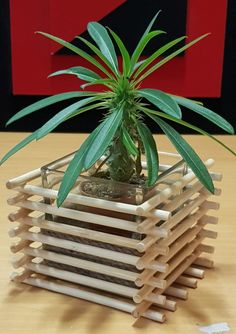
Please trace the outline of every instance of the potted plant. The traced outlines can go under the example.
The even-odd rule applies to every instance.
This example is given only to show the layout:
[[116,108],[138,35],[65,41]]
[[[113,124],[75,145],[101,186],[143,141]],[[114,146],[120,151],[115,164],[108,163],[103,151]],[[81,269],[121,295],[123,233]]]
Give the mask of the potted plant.
[[[203,130],[182,120],[181,106],[187,108],[212,122],[230,134],[234,133],[233,127],[221,116],[206,108],[199,102],[151,88],[140,88],[144,79],[170,60],[208,35],[203,35],[161,58],[165,52],[184,40],[185,36],[175,39],[160,48],[147,58],[141,60],[142,53],[148,43],[165,32],[151,29],[158,15],[156,14],[140,39],[131,56],[120,38],[113,30],[93,21],[88,24],[88,31],[95,44],[78,37],[97,57],[92,56],[81,49],[59,38],[43,32],[38,33],[69,49],[88,61],[96,71],[80,66],[54,72],[51,76],[64,75],[74,75],[85,81],[80,91],[63,93],[48,97],[25,108],[12,117],[7,125],[34,112],[58,102],[73,99],[73,103],[59,112],[41,127],[10,150],[2,159],[1,164],[26,145],[45,136],[66,120],[95,108],[106,112],[102,121],[92,132],[75,153],[35,172],[9,182],[8,186],[20,193],[8,203],[21,207],[18,213],[10,215],[9,219],[21,223],[17,233],[12,231],[12,236],[20,236],[22,240],[20,245],[13,247],[12,251],[25,253],[22,260],[15,263],[15,267],[27,266],[24,273],[13,278],[32,284],[73,295],[130,312],[135,316],[145,316],[158,321],[164,321],[164,314],[149,309],[153,303],[168,309],[174,309],[175,305],[162,294],[168,292],[183,297],[184,290],[171,288],[171,284],[178,279],[184,285],[194,285],[193,281],[181,275],[202,252],[210,248],[200,242],[206,237],[215,237],[215,233],[202,229],[208,221],[204,215],[208,209],[218,207],[205,199],[216,191],[211,177],[217,179],[217,175],[208,171],[211,161],[205,164],[186,141],[166,120],[180,124],[214,140],[235,155],[231,149],[214,137]],[[167,173],[163,165],[159,165],[159,154],[154,138],[143,117],[151,118],[172,142],[182,160]],[[89,291],[84,292],[71,287],[61,288],[55,284],[49,285],[30,276],[34,271],[123,296],[130,296],[137,305],[129,303]],[[43,174],[42,187],[27,185],[30,180],[39,177]],[[30,242],[39,240],[44,247],[37,250],[29,247]],[[36,205],[27,199],[34,195],[43,197],[44,203],[38,201]],[[119,65],[113,42],[121,53],[123,64]],[[101,91],[87,91],[92,84],[104,87]],[[43,264],[31,263],[32,257],[42,256]],[[44,214],[40,219],[29,216],[35,210]],[[28,229],[33,226],[42,228],[37,236]],[[174,169],[177,179],[165,179]],[[51,170],[67,166],[64,172]],[[188,167],[181,168],[184,160]],[[161,182],[166,185],[164,189],[159,186]],[[197,262],[209,264],[205,259]],[[142,162],[142,155],[147,160]]]

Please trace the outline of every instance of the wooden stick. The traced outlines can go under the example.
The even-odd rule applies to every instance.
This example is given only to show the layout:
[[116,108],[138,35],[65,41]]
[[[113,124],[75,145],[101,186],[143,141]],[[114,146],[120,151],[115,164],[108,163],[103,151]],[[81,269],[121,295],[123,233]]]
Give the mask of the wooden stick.
[[209,254],[213,254],[215,249],[213,246],[202,244],[200,248],[202,252],[209,253]]
[[220,208],[220,204],[216,202],[211,201],[207,201],[205,202],[203,207],[206,207],[209,211],[210,209],[213,210],[218,210]]
[[176,302],[171,300],[167,299],[164,305],[158,305],[157,303],[158,307],[159,307],[163,309],[165,309],[169,311],[173,311],[172,312],[176,311],[177,307]]
[[24,270],[24,271],[20,273],[14,272],[10,275],[10,279],[15,282],[22,282],[29,277],[30,277],[31,274],[33,274],[33,272],[29,270]]
[[22,175],[9,180],[6,184],[6,186],[9,190],[10,189],[14,188],[18,186],[26,183],[41,176],[41,168],[38,168]]
[[26,240],[22,240],[18,242],[14,242],[10,245],[10,249],[12,253],[16,253],[20,251],[25,247],[31,244],[32,242],[33,241]]
[[154,304],[163,305],[165,304],[166,300],[166,296],[162,295],[156,295],[152,293],[148,295],[145,300],[150,302]]
[[29,228],[30,227],[24,224],[20,224],[19,226],[16,226],[10,229],[8,232],[9,237],[14,238],[12,237],[16,237],[21,233],[27,231],[28,231]]
[[96,272],[106,275],[108,275],[130,281],[134,281],[138,278],[138,273],[133,272],[126,270],[101,264],[94,262],[76,258],[71,256],[59,254],[54,252],[44,250],[40,248],[34,249],[36,248],[26,247],[23,250],[24,254],[37,257],[51,261],[72,266],[79,268]]
[[[199,255],[200,253],[200,251],[196,250],[196,252],[183,261],[179,267],[177,267],[175,271],[171,273],[168,278],[167,287],[168,287],[184,272]],[[151,303],[146,301],[143,301],[136,307],[132,314],[136,317],[140,317],[151,305]],[[157,289],[152,292],[161,294],[164,291],[160,289]]]
[[190,288],[197,288],[197,281],[198,283],[197,279],[189,277],[187,277],[182,275],[178,277],[175,281],[175,283],[177,283]]
[[194,264],[207,268],[212,268],[214,267],[214,263],[213,260],[207,259],[209,258],[202,257],[197,258],[194,262]]
[[219,219],[220,218],[208,215],[204,215],[199,221],[199,223],[201,223],[203,219],[206,223],[207,224],[212,224],[216,225],[218,223]]
[[[173,258],[169,264],[169,268],[167,272],[165,273],[158,274],[157,276],[153,277],[153,280],[157,279],[157,280],[161,279],[165,280],[176,268],[178,266],[188,257],[189,257],[200,244],[204,237],[198,237],[198,238],[194,240],[190,243],[185,246],[182,250],[181,253],[179,253]],[[151,285],[150,287],[148,279],[145,283],[144,287],[139,290],[137,295],[133,297],[136,303],[140,302],[153,290],[153,286]]]
[[[67,286],[64,284],[60,284],[48,281],[44,279],[34,278],[29,278],[23,281],[25,283],[52,291],[61,293],[75,297],[96,303],[102,305],[118,309],[125,312],[132,313],[136,306],[127,302],[121,301],[121,300],[109,297],[93,292],[84,291],[78,288],[74,288]],[[164,322],[165,318],[165,315],[159,312],[152,310],[147,310],[142,316],[155,321],[160,322]]]
[[216,239],[218,234],[216,231],[212,231],[207,229],[202,229],[201,234],[202,235],[207,238],[214,239]]
[[20,218],[26,217],[28,214],[32,212],[32,210],[22,208],[17,211],[13,213],[10,213],[8,216],[8,218],[10,222],[14,222],[18,220]]
[[16,269],[21,267],[29,262],[34,258],[30,256],[21,255],[20,257],[18,256],[13,258],[11,261],[12,266]]
[[[184,204],[185,203],[187,199],[191,198],[191,196],[203,188],[202,184],[198,181],[191,187],[191,188],[185,191],[163,207],[165,210],[169,211],[173,211]],[[156,228],[153,228],[155,224],[156,224],[161,221],[160,220],[156,220],[148,218],[147,217],[138,227],[138,231],[143,232],[148,234],[157,235],[157,231]]]
[[187,290],[182,288],[178,288],[170,286],[171,287],[169,287],[165,290],[165,294],[169,296],[175,297],[181,299],[186,300],[188,297],[188,292]]
[[27,217],[17,220],[29,226],[36,226],[40,228],[58,232],[63,233],[70,235],[86,238],[92,240],[94,240],[121,246],[136,249],[138,241],[130,238],[97,231],[66,224],[49,221],[44,219],[44,215],[37,218]]
[[[166,188],[158,194],[145,202],[139,207],[138,213],[142,216],[143,212],[149,211],[151,210],[168,198],[173,195],[179,192],[180,188],[181,189],[195,178],[195,174],[193,172],[189,172],[189,173],[185,175],[182,177],[171,186]],[[208,168],[212,166],[214,164],[214,160],[212,159],[208,159],[205,163],[205,164]]]
[[95,278],[83,275],[51,267],[46,265],[41,264],[27,263],[26,268],[34,272],[42,274],[56,278],[90,287],[105,291],[132,298],[135,293],[136,293],[137,289],[118,284]]
[[[65,203],[69,202],[75,204],[80,204],[100,208],[104,208],[102,209],[126,213],[130,214],[139,215],[138,210],[139,206],[120,202],[114,202],[107,200],[101,199],[75,194],[70,193],[66,198]],[[36,195],[48,198],[55,199],[57,198],[58,192],[57,190],[41,188],[36,186],[29,185],[25,185],[22,187],[17,189],[18,191],[33,195]],[[167,220],[171,217],[171,213],[164,210],[156,210],[154,209],[151,213],[145,212],[143,216],[150,216],[150,217],[154,216],[159,218],[162,220]]]
[[184,273],[185,274],[193,277],[200,278],[202,278],[200,279],[204,278],[205,273],[204,270],[190,266],[190,267],[185,270]]
[[40,232],[39,233],[29,232],[24,232],[20,234],[21,239],[26,240],[37,241],[53,246],[70,250],[100,257],[111,260],[117,261],[128,264],[135,265],[139,257],[133,255],[121,253],[116,251],[106,249],[89,245],[83,244],[76,242],[68,240],[58,238],[45,235]]

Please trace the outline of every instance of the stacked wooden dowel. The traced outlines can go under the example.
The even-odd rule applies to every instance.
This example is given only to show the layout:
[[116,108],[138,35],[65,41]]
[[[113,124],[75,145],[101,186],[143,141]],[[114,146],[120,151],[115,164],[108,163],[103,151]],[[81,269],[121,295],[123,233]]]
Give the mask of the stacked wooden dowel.
[[[218,219],[207,212],[219,209],[219,204],[209,200],[210,194],[196,178],[193,172],[184,165],[182,161],[172,164],[160,164],[160,179],[154,188],[144,190],[137,186],[125,192],[124,196],[118,196],[120,184],[112,185],[116,192],[117,197],[113,199],[91,196],[82,191],[84,182],[99,182],[96,178],[80,177],[62,207],[58,208],[55,201],[64,170],[73,157],[72,154],[49,165],[30,172],[7,182],[7,187],[15,191],[15,195],[8,200],[8,204],[19,208],[8,216],[12,226],[8,235],[15,239],[10,248],[14,256],[12,263],[15,270],[11,277],[15,282],[22,282],[35,286],[58,292],[131,313],[135,318],[144,317],[160,322],[164,322],[167,311],[176,311],[176,300],[189,298],[187,288],[197,288],[197,279],[204,277],[204,268],[213,268],[213,261],[203,256],[202,253],[213,253],[214,247],[206,243],[208,239],[216,239],[217,233],[208,227],[217,224]],[[163,159],[181,159],[178,154],[160,152]],[[222,177],[220,173],[210,172],[213,181],[220,181]],[[215,161],[210,159],[205,162],[206,167],[210,169]],[[220,196],[220,189],[216,188],[215,195]],[[144,170],[147,165],[143,163]]]

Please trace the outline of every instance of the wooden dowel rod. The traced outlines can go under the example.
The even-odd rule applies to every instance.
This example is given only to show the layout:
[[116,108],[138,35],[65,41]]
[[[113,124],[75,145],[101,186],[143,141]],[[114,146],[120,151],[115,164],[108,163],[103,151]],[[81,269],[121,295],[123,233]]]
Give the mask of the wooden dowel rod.
[[215,249],[213,246],[202,244],[200,247],[201,251],[206,253],[213,254]]
[[188,297],[188,292],[187,290],[182,288],[178,288],[170,286],[171,287],[169,287],[165,290],[165,294],[169,296],[175,297],[181,299],[186,300]]
[[193,277],[200,278],[200,279],[204,278],[204,274],[205,274],[204,270],[190,266],[190,267],[185,270],[184,273],[186,275],[192,276]]
[[222,181],[223,175],[222,173],[210,172],[210,174],[213,180],[216,181]]
[[154,304],[163,305],[165,304],[166,300],[166,296],[162,295],[156,295],[152,293],[150,295],[146,297],[146,300]]
[[[165,273],[158,274],[157,276],[153,277],[153,280],[157,279],[158,280],[162,279],[165,280],[176,268],[178,266],[187,258],[190,256],[199,245],[203,239],[205,237],[199,237],[188,244],[183,248],[182,249],[181,253],[178,253],[170,262],[168,271]],[[133,297],[136,302],[138,302],[135,300],[142,300],[153,290],[153,286],[149,286],[149,282],[148,279],[145,283],[144,287],[139,290],[137,295]]]
[[216,239],[218,234],[216,231],[212,231],[207,229],[202,229],[201,233],[200,234],[207,238]]
[[26,240],[22,240],[18,242],[14,242],[10,245],[10,249],[12,253],[16,253],[20,251],[25,247],[26,247],[32,243],[32,241]]
[[[166,286],[166,280],[160,279],[154,279],[153,278],[149,279],[149,282],[148,282],[150,286],[156,287],[162,289],[164,289]],[[141,287],[144,285],[143,279],[138,277],[135,281],[136,286]],[[144,271],[148,271],[150,270],[146,270]]]
[[59,279],[90,287],[109,292],[128,297],[132,298],[135,293],[136,293],[137,289],[132,288],[119,284],[114,283],[99,279],[67,271],[55,268],[43,264],[27,263],[26,268],[34,272],[42,274]]
[[[135,205],[118,202],[112,202],[107,200],[101,199],[75,194],[70,193],[66,198],[65,203],[69,202],[75,204],[80,204],[114,211],[126,213],[130,214],[139,215],[138,210],[139,206]],[[16,189],[18,191],[33,195],[37,195],[48,198],[55,199],[57,198],[58,192],[57,190],[47,189],[40,187],[29,185],[28,184]],[[164,210],[157,210],[153,209],[151,213],[147,212],[143,212],[143,215],[152,217],[153,216],[157,217],[163,220],[168,220],[171,215],[171,213]]]
[[[192,181],[195,177],[195,175],[193,172],[189,172],[189,173],[185,175],[182,177],[171,186],[166,188],[158,194],[145,202],[141,205],[140,205],[138,213],[141,214],[143,210],[143,212],[149,211],[151,210],[174,194],[175,194],[187,184]],[[205,163],[205,164],[208,168],[212,166],[214,164],[214,160],[212,159],[208,159]]]
[[167,272],[169,267],[168,263],[164,263],[157,261],[153,261],[148,265],[145,267],[148,269],[154,270],[158,272],[163,272],[163,273]]
[[9,189],[12,189],[18,186],[26,183],[41,176],[41,168],[37,168],[37,169],[31,171],[17,177],[11,179],[6,183],[6,187]]
[[25,270],[21,273],[14,272],[10,275],[10,279],[15,282],[22,282],[29,277],[30,277],[31,274],[33,274],[33,272],[29,270]]
[[209,210],[218,210],[220,208],[220,204],[216,202],[211,201],[207,201],[205,202],[203,207],[207,208]]
[[26,201],[21,201],[17,203],[17,207],[18,206],[32,210],[38,211],[44,213],[52,214],[67,218],[101,225],[106,226],[113,227],[130,231],[136,231],[137,223],[121,219],[95,214],[72,209],[64,208],[58,208],[54,206],[51,206],[47,204],[25,200]]
[[33,257],[24,255],[19,257],[14,257],[11,261],[12,266],[16,269],[21,267],[29,262],[33,259]]
[[94,240],[121,246],[136,249],[138,241],[127,237],[117,236],[112,234],[101,232],[94,230],[83,228],[71,225],[49,221],[45,220],[43,216],[38,218],[26,217],[23,219],[19,219],[19,221],[27,225],[32,226],[36,226],[41,228],[66,234],[86,238],[92,240]]
[[204,215],[199,221],[199,223],[201,223],[203,219],[206,223],[207,224],[217,224],[219,220],[219,218],[217,217],[212,216],[208,215]]
[[32,195],[20,193],[18,193],[18,194],[7,199],[7,204],[9,205],[13,205],[18,202],[22,200],[26,199],[32,196]]
[[[162,246],[166,246],[172,243],[186,232],[194,223],[195,222],[203,216],[204,216],[206,209],[202,210],[201,208],[195,213],[189,217],[184,219],[181,223],[175,230],[175,232],[166,239],[161,241],[158,243],[159,247]],[[159,255],[159,252],[155,250],[155,246],[154,244],[153,249],[151,248],[139,259],[136,265],[136,267],[141,269],[145,267],[155,258]],[[150,276],[145,276],[145,281],[149,279]],[[205,224],[203,220],[201,224]],[[169,251],[166,255],[166,257],[169,253]],[[144,276],[147,273],[143,273]]]
[[24,224],[20,224],[19,226],[16,226],[10,229],[8,232],[9,237],[14,238],[12,237],[16,237],[21,233],[25,231],[29,231],[28,230],[30,227]]
[[169,311],[175,312],[173,311],[176,311],[177,307],[176,302],[171,300],[167,299],[164,305],[160,305],[156,304],[161,308]]
[[32,210],[22,208],[17,211],[13,213],[10,213],[8,216],[9,221],[14,222],[18,220],[19,218],[26,217],[28,214],[32,212]]
[[200,257],[198,258],[194,261],[195,266],[196,265],[197,265],[207,268],[212,268],[214,267],[214,263],[213,260],[203,257]]
[[[176,270],[171,273],[168,278],[167,284],[167,288],[168,287],[184,272],[199,255],[200,253],[201,252],[197,250],[194,254],[191,255],[186,259],[182,262],[180,266],[176,268]],[[143,301],[136,307],[132,314],[136,317],[140,317],[151,305],[151,303],[146,301]],[[159,294],[163,293],[164,291],[160,289],[156,289],[154,290],[148,291],[148,293],[152,293],[151,292]],[[135,297],[140,298],[139,296],[135,296]],[[147,286],[144,286],[144,288],[147,288]]]
[[44,250],[40,248],[37,249],[29,247],[25,247],[23,251],[25,254],[37,257],[51,261],[72,266],[79,268],[96,272],[106,275],[108,275],[130,281],[134,281],[138,278],[138,273],[128,271],[128,270],[121,269],[98,263],[81,259],[76,258],[71,256],[59,254],[54,252]]
[[197,279],[191,277],[187,277],[182,275],[178,277],[175,281],[175,283],[177,283],[190,288],[197,288]]
[[47,244],[53,246],[66,249],[91,255],[111,260],[117,261],[128,264],[135,265],[139,257],[133,255],[121,253],[119,252],[106,249],[89,245],[83,244],[76,242],[68,240],[58,238],[45,235],[40,232],[38,233],[28,232],[24,232],[19,236],[24,240],[38,241]]
[[[121,301],[121,300],[109,297],[97,293],[85,291],[78,288],[74,288],[64,285],[45,280],[46,279],[33,278],[29,278],[23,281],[25,283],[52,291],[61,293],[75,297],[96,303],[102,305],[118,309],[125,312],[132,313],[136,306],[127,302]],[[147,310],[142,316],[155,321],[160,322],[164,322],[165,318],[165,315],[159,312],[152,310]]]
[[[204,187],[202,185],[198,180],[191,188],[185,191],[177,197],[173,199],[170,203],[166,204],[163,208],[168,211],[173,211],[175,210],[182,205],[194,194]],[[160,221],[161,220],[151,220],[150,218],[146,218],[138,227],[138,231],[147,233],[148,234],[153,234],[157,236],[157,232],[156,228],[147,230],[151,223],[152,227]]]

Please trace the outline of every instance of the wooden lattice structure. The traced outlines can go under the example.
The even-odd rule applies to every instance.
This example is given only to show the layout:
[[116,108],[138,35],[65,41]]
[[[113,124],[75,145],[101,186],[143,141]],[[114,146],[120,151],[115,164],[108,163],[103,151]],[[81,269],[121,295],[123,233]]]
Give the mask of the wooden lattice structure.
[[[11,263],[16,270],[12,275],[12,279],[17,282],[23,282],[31,285],[66,294],[130,313],[137,318],[142,316],[160,322],[164,322],[167,311],[175,311],[177,299],[187,299],[188,292],[186,287],[197,288],[197,278],[204,277],[204,267],[209,268],[213,267],[213,261],[200,255],[204,253],[213,253],[213,246],[203,243],[205,238],[216,239],[217,233],[205,227],[217,223],[217,218],[207,214],[209,210],[218,210],[219,204],[208,199],[211,194],[198,181],[192,171],[180,162],[170,169],[171,165],[161,164],[160,169],[164,173],[156,187],[152,189],[150,196],[138,204],[126,203],[90,197],[76,191],[69,194],[64,207],[57,208],[55,200],[61,177],[47,169],[47,184],[45,189],[45,180],[41,178],[42,169],[35,170],[9,181],[6,186],[17,193],[8,200],[8,204],[15,206],[19,209],[9,215],[9,220],[18,224],[9,231],[9,236],[18,239],[11,244],[11,251],[16,254]],[[67,166],[72,157],[70,156],[53,163],[50,168],[59,169]],[[214,181],[221,181],[221,174],[210,172]],[[164,159],[170,157],[179,158],[179,155],[162,152]],[[208,169],[213,165],[214,161],[210,159],[204,162]],[[215,195],[220,195],[220,189],[216,188]]]

